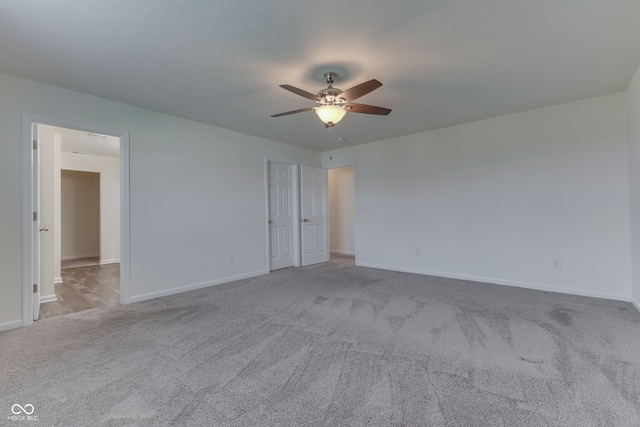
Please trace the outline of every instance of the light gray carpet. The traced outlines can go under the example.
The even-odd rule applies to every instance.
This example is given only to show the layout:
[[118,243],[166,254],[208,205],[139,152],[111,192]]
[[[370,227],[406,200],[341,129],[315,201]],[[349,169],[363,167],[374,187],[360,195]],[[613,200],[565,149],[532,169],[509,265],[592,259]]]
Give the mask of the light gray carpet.
[[[39,321],[32,327],[0,333],[0,424],[55,426],[158,426],[177,425],[230,426],[640,426],[640,314],[630,304],[349,266],[343,260],[306,268],[281,270],[270,275],[132,305],[102,308]],[[39,424],[20,423],[8,419],[13,404],[32,404]]]

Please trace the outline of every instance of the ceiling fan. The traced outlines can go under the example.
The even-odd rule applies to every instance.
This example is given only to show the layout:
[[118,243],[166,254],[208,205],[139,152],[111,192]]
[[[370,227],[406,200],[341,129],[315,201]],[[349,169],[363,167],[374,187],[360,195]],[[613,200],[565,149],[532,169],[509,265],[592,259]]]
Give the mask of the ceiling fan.
[[323,76],[328,86],[327,88],[320,90],[316,95],[290,85],[279,85],[284,89],[316,102],[321,105],[286,112],[270,116],[273,117],[278,117],[313,110],[323,122],[326,128],[333,127],[337,123],[349,112],[378,115],[387,115],[393,110],[386,108],[363,104],[352,103],[352,101],[369,93],[383,85],[377,80],[373,79],[355,86],[344,91],[332,86],[338,77],[336,73],[332,72],[327,72]]

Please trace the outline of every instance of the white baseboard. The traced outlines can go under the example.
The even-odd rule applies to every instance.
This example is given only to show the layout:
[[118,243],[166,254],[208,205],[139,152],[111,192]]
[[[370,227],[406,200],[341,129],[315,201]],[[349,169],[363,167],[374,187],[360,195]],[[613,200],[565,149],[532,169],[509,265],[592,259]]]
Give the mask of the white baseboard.
[[8,322],[1,324],[0,325],[0,332],[9,330],[19,328],[23,326],[23,322],[21,321],[16,321],[12,322]]
[[638,303],[632,296],[631,301],[631,302],[635,307],[638,312],[640,312],[640,303]]
[[100,265],[113,264],[120,263],[120,259],[112,259],[110,260],[100,260],[99,263]]
[[361,263],[356,261],[356,265],[365,267],[419,274],[478,282],[492,284],[522,288],[550,292],[580,296],[620,301],[631,302],[630,296],[597,292],[568,288],[536,284],[525,282],[510,281],[494,278],[435,271],[399,267],[366,263]]
[[58,278],[54,278],[54,284],[57,284],[64,283],[63,279],[60,277],[56,277]]
[[61,261],[74,260],[78,259],[93,258],[99,257],[100,256],[99,252],[94,254],[77,255],[65,256],[61,257]]
[[41,303],[57,302],[58,300],[56,295],[54,294],[50,294],[52,295],[40,296],[40,303],[43,304]]
[[227,283],[235,281],[259,276],[269,274],[269,270],[262,270],[242,275],[233,276],[212,281],[195,284],[177,288],[135,296],[130,297],[125,303],[125,304],[138,302],[176,294],[208,287]]
[[338,250],[330,250],[331,255],[332,254],[345,255],[350,256],[354,256],[356,255],[355,252]]

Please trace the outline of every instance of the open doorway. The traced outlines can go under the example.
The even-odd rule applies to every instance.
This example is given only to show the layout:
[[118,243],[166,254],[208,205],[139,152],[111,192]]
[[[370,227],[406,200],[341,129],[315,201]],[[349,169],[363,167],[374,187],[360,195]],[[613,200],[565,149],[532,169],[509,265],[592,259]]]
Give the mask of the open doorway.
[[101,255],[100,234],[101,217],[100,212],[101,181],[99,172],[92,172],[62,169],[60,191],[61,237],[60,241],[61,251],[61,269],[74,268],[100,264]]
[[36,123],[33,131],[37,141],[38,155],[33,167],[38,169],[37,205],[39,226],[38,243],[34,238],[34,246],[39,246],[39,256],[33,256],[34,275],[39,278],[38,292],[33,294],[33,320],[36,320],[120,303],[120,248],[121,224],[120,191],[121,187],[120,158],[121,139],[117,137],[45,124]]
[[330,251],[332,261],[354,264],[356,255],[355,188],[355,167],[351,165],[327,170],[328,172],[329,214]]

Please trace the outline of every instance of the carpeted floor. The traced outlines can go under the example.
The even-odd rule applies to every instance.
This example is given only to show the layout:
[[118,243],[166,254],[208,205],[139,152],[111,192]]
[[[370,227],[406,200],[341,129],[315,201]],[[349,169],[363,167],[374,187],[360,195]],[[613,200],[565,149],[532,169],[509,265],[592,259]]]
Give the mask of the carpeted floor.
[[335,260],[322,265],[277,271],[269,275],[132,305],[100,308],[38,321],[34,326],[0,333],[0,425],[32,425],[11,420],[11,407],[25,417],[18,404],[38,417],[37,426],[171,426],[640,426],[640,315],[631,304],[357,267]]

